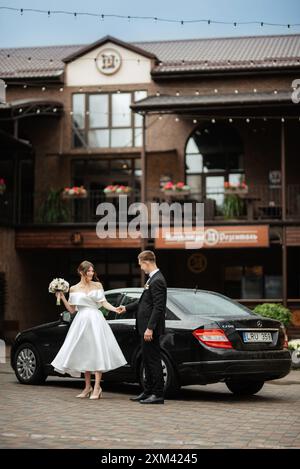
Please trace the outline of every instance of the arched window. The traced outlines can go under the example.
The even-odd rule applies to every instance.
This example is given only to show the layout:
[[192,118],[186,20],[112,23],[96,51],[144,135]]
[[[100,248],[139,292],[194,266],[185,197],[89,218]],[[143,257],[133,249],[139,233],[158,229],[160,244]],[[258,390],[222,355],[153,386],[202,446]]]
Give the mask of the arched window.
[[236,184],[244,181],[244,177],[243,156],[244,152],[242,140],[234,127],[229,124],[216,124],[207,125],[196,129],[190,137],[187,142],[185,154],[185,160],[186,182],[191,188],[192,193],[196,196],[198,200],[202,200],[206,198],[215,199],[218,208],[223,204],[224,196],[224,182]]

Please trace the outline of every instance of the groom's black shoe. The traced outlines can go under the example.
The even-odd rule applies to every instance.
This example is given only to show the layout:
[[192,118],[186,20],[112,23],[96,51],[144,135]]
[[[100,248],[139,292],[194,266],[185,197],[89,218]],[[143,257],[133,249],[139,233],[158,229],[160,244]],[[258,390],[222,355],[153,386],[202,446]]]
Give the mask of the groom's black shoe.
[[152,395],[145,399],[141,400],[140,401],[141,404],[164,404],[164,399],[163,397],[159,397],[153,394]]
[[142,393],[139,395],[135,397],[129,399],[132,401],[139,401],[144,400],[150,397],[150,395],[143,392],[144,393]]

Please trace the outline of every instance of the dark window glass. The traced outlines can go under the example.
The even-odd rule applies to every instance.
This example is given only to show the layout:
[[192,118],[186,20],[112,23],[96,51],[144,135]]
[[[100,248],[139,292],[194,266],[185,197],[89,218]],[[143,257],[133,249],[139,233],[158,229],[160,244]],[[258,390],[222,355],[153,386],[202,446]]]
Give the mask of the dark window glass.
[[218,295],[210,294],[202,292],[181,292],[174,292],[170,295],[171,299],[180,310],[189,315],[211,317],[227,317],[248,315],[250,311],[242,305]]
[[[124,296],[120,293],[111,293],[113,294],[109,294],[105,295],[107,301],[111,304],[116,307],[120,305],[121,304],[122,296]],[[114,320],[118,318],[119,316],[118,314],[108,310],[102,306],[103,307],[100,307],[101,312],[102,312],[107,320]]]

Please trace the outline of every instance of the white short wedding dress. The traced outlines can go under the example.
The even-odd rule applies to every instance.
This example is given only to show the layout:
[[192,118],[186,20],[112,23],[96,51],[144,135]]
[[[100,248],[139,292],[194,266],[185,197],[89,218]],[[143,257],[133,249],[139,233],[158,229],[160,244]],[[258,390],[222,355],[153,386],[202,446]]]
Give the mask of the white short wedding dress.
[[94,289],[87,293],[83,292],[71,292],[69,296],[69,303],[77,307],[78,312],[72,322],[64,342],[58,353],[51,364],[57,372],[64,374],[68,374],[74,377],[80,377],[81,373],[87,371],[96,372],[94,371],[106,372],[125,365],[127,362],[121,350],[109,325],[104,317],[102,312],[98,309],[102,302],[106,301],[103,289]]

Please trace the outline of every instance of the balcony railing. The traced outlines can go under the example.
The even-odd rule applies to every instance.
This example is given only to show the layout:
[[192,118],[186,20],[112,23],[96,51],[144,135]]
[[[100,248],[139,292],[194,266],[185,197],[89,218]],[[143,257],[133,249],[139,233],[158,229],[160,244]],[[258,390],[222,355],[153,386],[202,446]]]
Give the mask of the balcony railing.
[[[87,198],[72,198],[64,200],[57,196],[49,200],[49,193],[19,194],[5,193],[0,196],[0,224],[5,225],[59,224],[66,223],[76,224],[81,223],[94,223],[100,220],[100,216],[96,214],[96,208],[102,202],[112,202],[116,210],[117,217],[119,213],[119,204],[118,197],[108,197],[100,190],[90,190]],[[269,221],[282,219],[281,189],[270,188],[266,185],[257,185],[249,188],[248,194],[241,195],[242,202],[240,212],[233,217],[241,222],[247,222],[253,220],[264,220]],[[177,202],[181,203],[188,202],[192,203],[203,202],[205,221],[223,221],[227,219],[223,211],[224,192],[212,192],[204,198],[198,193],[193,192],[172,198],[170,194],[166,196],[160,192],[147,190],[147,204],[154,202]],[[300,220],[300,185],[288,185],[286,198],[287,208],[287,219]],[[140,201],[140,191],[131,191],[128,197],[128,204]]]

